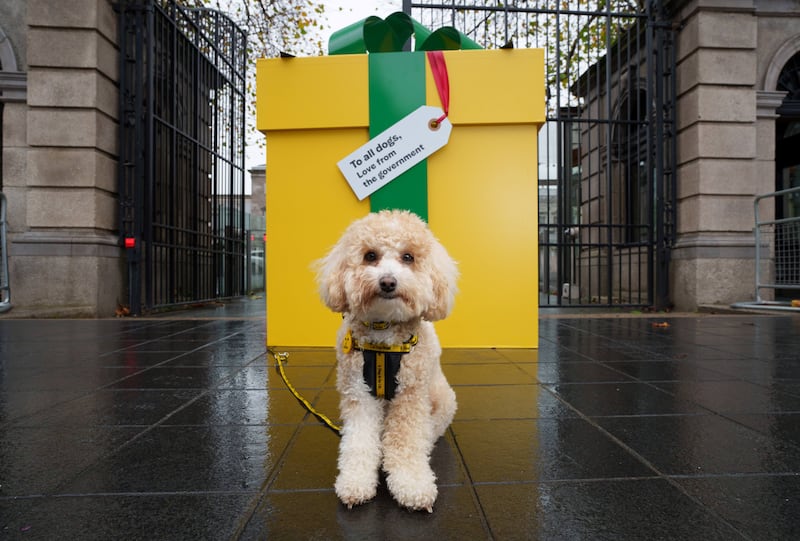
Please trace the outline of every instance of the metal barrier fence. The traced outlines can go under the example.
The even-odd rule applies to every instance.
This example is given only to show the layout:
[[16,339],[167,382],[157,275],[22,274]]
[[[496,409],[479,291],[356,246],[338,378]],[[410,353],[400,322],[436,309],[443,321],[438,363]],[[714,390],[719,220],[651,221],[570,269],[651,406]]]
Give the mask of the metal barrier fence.
[[[800,201],[800,186],[757,196],[754,201],[755,273],[755,282],[754,301],[735,303],[732,307],[741,308],[768,308],[772,309],[800,311],[800,303],[795,299],[800,299],[800,216],[786,216],[785,209],[799,205],[787,203]],[[774,218],[762,218],[764,209],[768,209],[768,215],[773,215],[772,211],[775,210]]]
[[11,294],[9,273],[7,245],[7,204],[5,196],[0,191],[0,313],[3,313],[11,309]]

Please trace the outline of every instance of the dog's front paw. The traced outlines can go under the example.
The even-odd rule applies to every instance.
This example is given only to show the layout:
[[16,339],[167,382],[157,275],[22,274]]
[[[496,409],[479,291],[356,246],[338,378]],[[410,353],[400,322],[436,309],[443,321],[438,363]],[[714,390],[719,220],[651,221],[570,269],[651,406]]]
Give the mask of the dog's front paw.
[[377,492],[377,475],[372,479],[369,480],[359,479],[340,473],[336,480],[334,487],[335,491],[341,502],[351,510],[353,506],[360,505],[369,501],[375,497]]
[[399,472],[389,473],[386,480],[389,490],[397,502],[401,505],[409,509],[417,511],[424,510],[433,513],[433,505],[437,497],[438,491],[432,471],[428,470],[428,472],[420,473],[420,475],[409,475],[410,472]]

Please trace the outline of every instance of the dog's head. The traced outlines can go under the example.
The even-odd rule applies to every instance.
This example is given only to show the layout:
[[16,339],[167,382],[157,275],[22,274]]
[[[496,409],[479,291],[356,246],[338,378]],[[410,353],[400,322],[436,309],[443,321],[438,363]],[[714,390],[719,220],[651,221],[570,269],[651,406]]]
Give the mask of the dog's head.
[[455,263],[422,220],[408,211],[383,211],[372,213],[352,223],[327,255],[317,262],[317,279],[322,299],[331,310],[338,312],[348,312],[365,321],[407,321],[415,317],[422,317],[430,321],[444,319],[450,312],[454,303],[458,273]]

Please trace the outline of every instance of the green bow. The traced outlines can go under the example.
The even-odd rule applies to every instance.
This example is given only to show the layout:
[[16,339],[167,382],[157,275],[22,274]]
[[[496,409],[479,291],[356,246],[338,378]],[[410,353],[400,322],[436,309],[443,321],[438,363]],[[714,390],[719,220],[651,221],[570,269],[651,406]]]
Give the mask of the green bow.
[[333,33],[329,41],[329,55],[389,52],[400,52],[413,33],[418,51],[472,49],[481,49],[482,47],[453,27],[443,27],[433,32],[422,25],[403,12],[395,12],[383,19],[372,16],[343,28]]
[[[329,54],[396,53],[392,54],[370,54],[368,59],[369,71],[369,110],[370,114],[369,137],[373,138],[415,110],[426,102],[425,76],[425,51],[437,50],[482,49],[479,45],[452,27],[444,27],[432,32],[403,12],[396,12],[383,19],[372,16],[334,32],[329,41]],[[376,212],[382,209],[408,209],[427,221],[428,217],[427,190],[427,160],[424,160],[370,196],[371,211]],[[413,33],[415,37],[415,52],[401,53],[402,49]]]

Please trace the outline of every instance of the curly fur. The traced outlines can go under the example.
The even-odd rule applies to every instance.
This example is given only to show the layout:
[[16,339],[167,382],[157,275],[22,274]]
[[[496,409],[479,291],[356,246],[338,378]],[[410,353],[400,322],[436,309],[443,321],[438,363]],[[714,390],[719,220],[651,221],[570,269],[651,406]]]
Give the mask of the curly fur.
[[[335,489],[340,500],[349,507],[367,502],[376,495],[380,467],[385,471],[388,488],[399,504],[410,509],[431,511],[437,495],[436,478],[429,464],[433,445],[449,426],[456,409],[455,394],[443,375],[440,363],[441,347],[431,322],[445,318],[453,308],[458,273],[456,264],[420,218],[408,211],[380,211],[353,222],[329,253],[319,261],[317,278],[322,299],[331,310],[345,314],[337,339],[337,386],[343,423]],[[413,335],[418,335],[418,343],[402,360],[395,397],[390,401],[373,397],[363,379],[363,354],[359,351],[343,352],[342,341],[349,329],[357,341],[384,344],[400,344]],[[376,329],[363,323],[391,322],[387,329]]]

